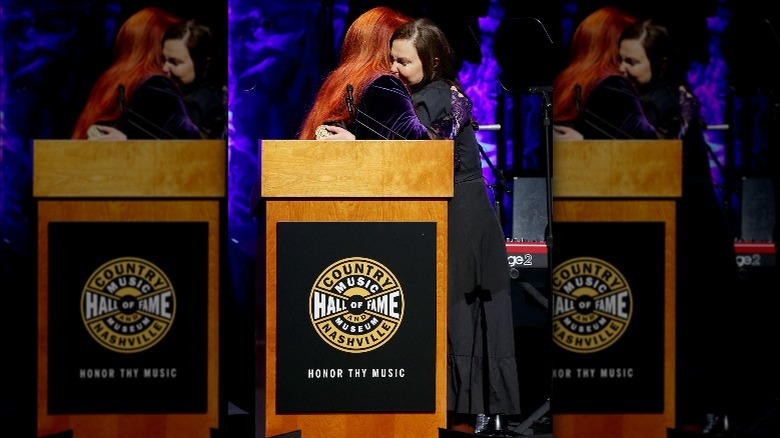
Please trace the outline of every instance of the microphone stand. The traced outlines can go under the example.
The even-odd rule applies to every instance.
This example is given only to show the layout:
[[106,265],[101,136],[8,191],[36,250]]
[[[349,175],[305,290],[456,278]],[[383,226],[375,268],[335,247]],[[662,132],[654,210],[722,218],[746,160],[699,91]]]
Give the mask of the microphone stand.
[[499,223],[503,223],[501,215],[501,207],[500,196],[502,193],[511,194],[511,191],[508,187],[502,170],[498,169],[492,162],[479,141],[477,142],[481,156],[488,165],[494,177],[494,183],[487,185],[493,195],[494,207]]
[[[547,190],[546,203],[547,201],[547,227],[545,227],[544,239],[547,244],[547,279],[550,289],[550,296],[552,299],[553,271],[553,262],[552,258],[553,236],[552,230],[553,212],[552,177],[552,119],[551,115],[552,107],[552,101],[549,96],[552,92],[552,86],[545,86],[543,87],[529,87],[528,92],[541,94],[544,100],[543,109],[544,142],[546,154],[545,179],[545,183]],[[515,432],[523,433],[531,427],[535,421],[543,417],[550,409],[550,396],[546,401],[521,423],[515,430]],[[552,312],[547,305],[548,320],[552,321]]]
[[[523,87],[526,92],[541,95],[543,99],[543,123],[546,160],[545,167],[546,203],[547,226],[545,227],[544,236],[547,248],[547,279],[550,291],[550,298],[553,299],[552,288],[552,273],[554,266],[552,261],[553,231],[552,158],[552,118],[551,114],[552,106],[551,98],[552,86],[528,86]],[[532,17],[518,17],[521,22],[529,22],[530,24],[523,27],[525,30],[537,30],[528,40],[537,43],[542,48],[541,55],[545,55],[545,49],[552,50],[553,42],[543,23],[539,19]],[[511,429],[513,436],[522,435],[528,435],[527,431],[551,409],[551,396],[548,395],[545,401],[516,427]],[[538,300],[546,309],[548,323],[553,319],[548,300]],[[537,82],[526,77],[522,76],[518,82],[527,84]],[[499,80],[500,87],[511,93],[515,92]],[[548,342],[552,345],[552,336]],[[514,45],[515,37],[510,45]],[[552,391],[551,385],[548,390]]]
[[[543,122],[546,159],[545,179],[546,187],[547,225],[545,228],[545,240],[547,248],[547,279],[550,289],[551,299],[552,297],[552,279],[553,263],[552,258],[553,236],[552,230],[553,220],[552,172],[552,129],[551,114],[552,104],[550,96],[552,92],[552,86],[532,86],[528,88],[528,92],[541,95],[543,99]],[[550,411],[551,407],[551,397],[547,397],[546,401],[512,430],[512,432],[525,435],[527,430],[531,428],[534,423]],[[538,300],[547,309],[548,315],[548,320],[551,320],[552,314],[547,301]]]
[[548,223],[545,232],[545,238],[548,248],[548,266],[552,268],[551,252],[553,241],[552,227],[553,221],[552,170],[552,129],[551,114],[552,104],[550,96],[552,89],[551,85],[541,87],[529,87],[529,92],[541,94],[543,98],[543,123],[546,154],[546,169],[545,173],[546,193],[547,217]]

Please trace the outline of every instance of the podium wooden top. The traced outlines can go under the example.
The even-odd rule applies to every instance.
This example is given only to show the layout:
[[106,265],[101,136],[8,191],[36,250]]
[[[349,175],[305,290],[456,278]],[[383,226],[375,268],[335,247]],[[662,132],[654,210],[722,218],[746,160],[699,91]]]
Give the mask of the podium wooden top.
[[114,198],[137,197],[226,197],[227,145],[225,140],[133,140],[111,141],[85,140],[35,140],[33,155],[33,196],[38,197],[109,197]]
[[342,141],[304,140],[262,140],[260,146],[260,194],[261,198],[284,197],[418,197],[452,197],[454,188],[453,140],[364,140]]
[[554,198],[589,198],[593,197],[608,198],[671,198],[680,197],[682,193],[682,146],[680,140],[585,140],[581,141],[556,141],[553,145],[553,171],[552,186]]

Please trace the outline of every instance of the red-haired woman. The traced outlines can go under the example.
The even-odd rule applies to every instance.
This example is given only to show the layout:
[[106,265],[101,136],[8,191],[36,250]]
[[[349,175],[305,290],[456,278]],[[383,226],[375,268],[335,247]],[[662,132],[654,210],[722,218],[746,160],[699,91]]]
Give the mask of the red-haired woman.
[[618,39],[622,31],[631,24],[637,22],[636,18],[614,7],[604,7],[588,15],[576,29],[571,42],[569,63],[556,77],[553,84],[553,122],[557,125],[573,128],[586,139],[658,139],[655,129],[646,119],[635,86],[619,72]]
[[[389,41],[394,31],[402,24],[412,19],[390,8],[377,6],[360,15],[347,30],[341,48],[339,66],[328,75],[319,91],[298,135],[299,139],[315,139],[317,128],[327,121],[348,124],[351,119],[346,102],[348,85],[352,86],[353,105],[361,115],[370,114],[371,118],[349,125],[350,131],[359,139],[431,139],[428,130],[417,118],[409,91],[400,79],[390,72]],[[335,132],[337,128],[330,127],[331,132]]]
[[76,122],[71,137],[75,139],[97,138],[120,131],[128,138],[150,138],[171,139],[178,138],[197,139],[202,138],[199,130],[189,119],[179,90],[174,82],[162,73],[161,42],[165,31],[179,21],[179,18],[159,8],[149,6],[132,15],[120,28],[114,43],[114,62],[99,78],[91,90],[83,110]]

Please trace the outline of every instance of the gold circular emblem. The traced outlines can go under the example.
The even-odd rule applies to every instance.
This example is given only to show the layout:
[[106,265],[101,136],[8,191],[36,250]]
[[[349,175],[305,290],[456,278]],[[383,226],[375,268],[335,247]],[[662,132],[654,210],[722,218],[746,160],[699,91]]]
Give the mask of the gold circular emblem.
[[333,347],[349,353],[363,353],[376,349],[390,340],[397,331],[403,318],[404,306],[404,298],[402,288],[394,274],[382,264],[368,258],[354,257],[341,260],[327,267],[316,280],[312,288],[309,299],[310,317],[313,325],[321,338]]
[[555,268],[552,280],[553,306],[552,315],[552,329],[554,342],[563,349],[577,353],[592,353],[605,349],[614,343],[625,333],[631,318],[633,305],[631,290],[622,273],[609,263],[595,258],[582,257],[568,260]]
[[119,353],[137,353],[150,348],[164,338],[172,325],[176,311],[174,290],[166,274],[151,262],[139,258],[125,257],[112,260],[104,264],[94,271],[84,287],[81,298],[81,310],[83,323],[93,338],[104,347]]

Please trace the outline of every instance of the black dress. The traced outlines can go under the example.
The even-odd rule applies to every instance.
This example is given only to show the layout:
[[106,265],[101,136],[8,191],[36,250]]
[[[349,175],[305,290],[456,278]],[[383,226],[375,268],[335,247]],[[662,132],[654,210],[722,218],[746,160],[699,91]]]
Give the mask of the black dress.
[[455,193],[448,206],[448,410],[458,413],[473,414],[520,414],[519,380],[516,361],[509,271],[504,234],[496,213],[489,200],[482,177],[482,165],[477,140],[471,120],[471,103],[444,81],[435,81],[412,95],[416,111],[423,124],[432,128],[442,137],[455,139]]

